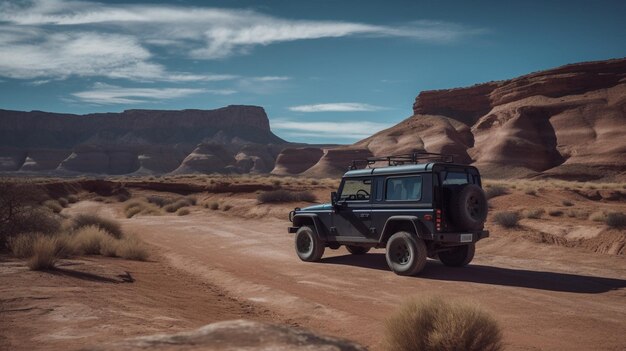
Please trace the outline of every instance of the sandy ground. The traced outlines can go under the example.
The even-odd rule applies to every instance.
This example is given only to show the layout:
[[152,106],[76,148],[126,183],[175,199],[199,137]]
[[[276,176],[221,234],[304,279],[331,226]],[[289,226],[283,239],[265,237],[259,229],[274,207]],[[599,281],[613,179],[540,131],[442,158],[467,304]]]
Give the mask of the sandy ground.
[[[626,343],[626,256],[594,253],[584,249],[542,243],[536,240],[533,225],[556,233],[561,227],[550,229],[557,222],[549,218],[536,221],[523,220],[525,230],[505,230],[489,222],[492,237],[478,243],[477,256],[469,267],[458,269],[446,267],[431,260],[419,277],[400,277],[389,271],[382,250],[374,250],[363,256],[351,256],[343,249],[327,251],[320,263],[302,263],[294,253],[292,235],[286,233],[287,221],[276,217],[285,210],[281,207],[256,206],[250,196],[236,197],[223,200],[236,206],[229,212],[215,211],[194,207],[188,216],[162,215],[121,219],[120,206],[85,201],[75,205],[67,213],[93,212],[120,218],[126,231],[134,232],[153,247],[152,262],[140,262],[92,257],[64,261],[57,273],[29,272],[23,263],[13,260],[0,262],[0,349],[23,350],[44,349],[65,350],[130,336],[185,330],[219,320],[246,318],[301,326],[325,334],[349,338],[376,350],[381,349],[385,320],[401,302],[412,296],[435,295],[478,303],[493,314],[503,327],[507,350],[625,350]],[[562,218],[572,236],[595,236],[600,230],[581,221]]]
[[171,265],[219,286],[238,298],[245,299],[283,315],[300,325],[325,333],[355,340],[373,349],[380,349],[384,321],[399,303],[411,296],[430,295],[465,299],[478,303],[494,314],[504,328],[507,346],[511,350],[623,350],[626,345],[626,261],[624,257],[588,253],[581,250],[521,241],[516,243],[496,236],[479,244],[477,256],[470,267],[459,269],[448,268],[433,260],[419,277],[400,277],[389,271],[384,258],[384,250],[375,250],[364,256],[351,256],[344,249],[327,251],[321,263],[303,263],[296,258],[291,235],[286,233],[287,221],[275,219],[244,219],[224,213],[198,210],[186,217],[143,217],[126,221],[126,227],[139,233],[144,240],[156,246]]

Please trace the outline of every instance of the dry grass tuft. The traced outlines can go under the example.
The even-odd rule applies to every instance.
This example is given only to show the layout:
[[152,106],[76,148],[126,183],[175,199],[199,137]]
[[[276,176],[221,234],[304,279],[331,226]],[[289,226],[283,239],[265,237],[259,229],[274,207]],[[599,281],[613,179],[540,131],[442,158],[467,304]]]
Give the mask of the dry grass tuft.
[[156,195],[151,195],[145,198],[150,203],[156,205],[160,207],[163,207],[170,204],[174,202],[174,200],[170,198]]
[[177,211],[181,208],[195,205],[196,201],[197,202],[196,198],[192,197],[185,197],[187,198],[182,198],[170,204],[165,206],[164,209],[166,212],[173,213]]
[[158,206],[153,203],[137,200],[136,201],[132,201],[125,205],[124,209],[124,213],[127,218],[131,218],[134,216],[139,214],[144,215],[161,215],[161,210]]
[[88,225],[76,230],[70,237],[68,241],[68,247],[71,252],[76,255],[96,255],[100,253],[103,242],[113,238],[103,229],[95,225]]
[[74,222],[73,229],[76,230],[86,226],[96,226],[102,229],[107,232],[114,237],[118,239],[122,237],[123,234],[120,223],[116,221],[111,219],[107,219],[94,214],[79,214],[74,218]]
[[47,200],[43,202],[43,206],[48,208],[49,209],[53,212],[58,214],[59,213],[63,210],[63,208],[59,203],[58,201],[54,200]]
[[9,239],[9,247],[11,252],[14,257],[19,258],[30,258],[33,254],[33,246],[35,237],[42,234],[28,233],[24,233]]
[[494,217],[494,222],[506,228],[512,228],[517,226],[519,221],[519,216],[516,212],[505,211],[501,212],[495,213]]
[[64,208],[68,207],[69,203],[68,199],[62,197],[58,199],[57,198],[57,202]]
[[542,208],[535,208],[527,210],[525,213],[524,212],[526,218],[533,219],[540,219],[545,212],[546,211]]
[[141,261],[146,261],[149,257],[149,251],[146,245],[137,237],[133,235],[128,235],[122,240],[118,241],[118,245],[116,250],[116,254],[120,257],[127,259]]
[[219,208],[219,203],[214,201],[215,202],[212,202],[208,204],[208,208],[212,210],[218,210]]
[[624,213],[612,212],[613,213],[608,213],[606,217],[605,222],[608,226],[615,228],[622,228],[626,227],[626,216]]
[[468,303],[448,302],[440,298],[423,298],[410,300],[404,303],[392,317],[386,321],[386,344],[388,350],[399,351],[451,351],[455,350],[476,351],[498,351],[503,349],[501,330],[494,318],[474,305]]
[[72,204],[75,203],[77,203],[79,200],[78,196],[73,194],[69,195],[67,197],[68,202]]
[[316,202],[316,197],[312,192],[308,191],[295,192],[280,189],[282,190],[277,190],[260,193],[257,197],[257,201],[260,203],[273,203],[296,202],[302,201],[307,202]]
[[44,270],[53,269],[59,257],[59,249],[60,245],[59,240],[57,237],[38,235],[34,237],[32,245],[32,255],[27,263],[28,267],[32,270]]
[[182,208],[178,210],[177,213],[178,216],[183,216],[188,215],[190,214],[190,210],[187,208]]
[[503,195],[508,194],[508,190],[506,187],[498,185],[491,185],[485,189],[485,194],[488,199]]
[[557,217],[561,216],[565,213],[561,210],[552,210],[548,211],[548,213],[550,216]]
[[568,200],[564,200],[563,202],[562,200],[562,204],[565,206],[569,207],[574,206],[574,203]]

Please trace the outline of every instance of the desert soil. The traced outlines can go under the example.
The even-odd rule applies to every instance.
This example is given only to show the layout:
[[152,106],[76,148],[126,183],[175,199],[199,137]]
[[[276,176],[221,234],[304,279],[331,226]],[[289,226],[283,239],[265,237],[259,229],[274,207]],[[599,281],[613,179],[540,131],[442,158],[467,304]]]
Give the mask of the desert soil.
[[[537,243],[513,236],[496,227],[490,228],[493,236],[477,244],[477,256],[469,267],[458,269],[449,268],[431,260],[419,277],[400,277],[388,271],[383,250],[373,250],[362,256],[351,256],[343,249],[327,251],[320,263],[303,263],[295,257],[292,235],[286,233],[287,221],[270,216],[252,219],[225,212],[195,208],[189,216],[146,216],[122,220],[125,230],[134,232],[153,247],[153,262],[133,262],[115,259],[90,258],[67,262],[63,269],[80,272],[83,265],[102,278],[82,277],[78,273],[56,274],[45,280],[39,277],[50,273],[27,272],[23,264],[2,261],[1,320],[0,346],[9,344],[15,350],[48,349],[70,349],[101,341],[137,335],[182,330],[218,320],[245,318],[297,325],[325,334],[352,339],[374,350],[381,349],[385,320],[401,302],[412,296],[429,295],[466,300],[481,305],[496,318],[503,328],[507,350],[624,350],[626,345],[626,258],[622,255],[606,255],[573,248]],[[122,217],[113,207],[93,202],[82,202],[70,210],[78,212],[100,209],[101,214]],[[127,271],[132,275],[134,283],[123,283]]]

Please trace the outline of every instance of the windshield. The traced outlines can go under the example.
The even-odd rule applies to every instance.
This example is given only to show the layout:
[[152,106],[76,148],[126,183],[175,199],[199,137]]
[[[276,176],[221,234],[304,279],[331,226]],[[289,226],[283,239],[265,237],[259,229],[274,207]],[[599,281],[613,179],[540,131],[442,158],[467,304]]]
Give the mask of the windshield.
[[371,192],[372,184],[372,180],[368,178],[364,179],[349,179],[345,180],[343,186],[342,191],[339,197],[339,201],[364,200],[369,200]]

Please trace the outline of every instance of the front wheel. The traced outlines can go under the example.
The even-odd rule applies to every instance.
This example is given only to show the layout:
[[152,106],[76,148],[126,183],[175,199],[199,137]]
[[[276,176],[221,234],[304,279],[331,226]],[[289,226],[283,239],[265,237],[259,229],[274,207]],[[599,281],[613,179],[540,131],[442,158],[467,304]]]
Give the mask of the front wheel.
[[366,253],[371,249],[367,247],[366,247],[350,245],[346,245],[346,248],[351,254],[356,255],[362,255]]
[[408,276],[418,274],[424,267],[427,260],[427,248],[424,241],[407,232],[398,232],[391,236],[387,243],[386,250],[386,260],[391,270],[397,274]]
[[460,267],[465,266],[471,262],[474,256],[475,252],[475,244],[472,243],[467,245],[459,246],[452,248],[451,250],[439,252],[438,255],[439,260],[446,266],[455,267]]
[[307,226],[303,226],[298,229],[295,238],[295,246],[296,252],[299,258],[303,261],[312,262],[320,260],[323,255],[325,249],[324,245],[321,241],[316,234],[313,229]]

